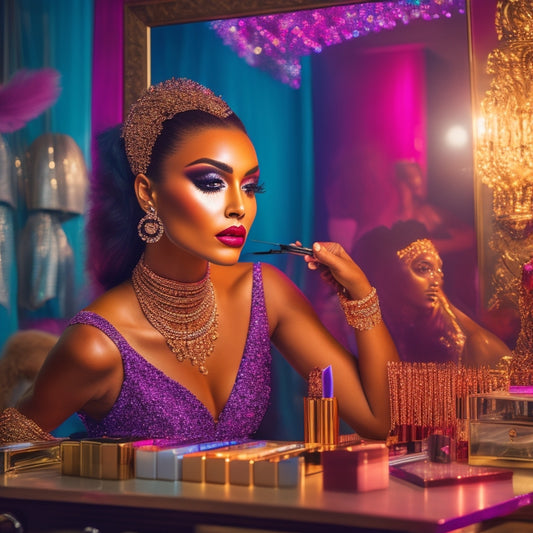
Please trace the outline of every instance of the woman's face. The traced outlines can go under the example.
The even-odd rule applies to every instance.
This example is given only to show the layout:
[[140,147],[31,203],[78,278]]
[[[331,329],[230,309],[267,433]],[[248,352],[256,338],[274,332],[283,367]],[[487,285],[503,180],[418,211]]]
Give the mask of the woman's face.
[[403,182],[407,185],[413,196],[418,199],[424,199],[426,195],[425,185],[420,167],[414,163],[408,165],[404,170]]
[[410,263],[401,262],[401,267],[403,271],[405,280],[403,295],[407,302],[417,307],[425,308],[429,310],[435,307],[442,293],[443,278],[442,265],[442,261],[439,255],[429,252],[424,252],[415,256]]
[[233,264],[237,261],[255,217],[257,208],[255,194],[260,191],[258,162],[255,150],[248,136],[239,129],[211,128],[200,130],[188,136],[164,163],[162,181],[155,186],[158,213],[164,224],[166,237],[175,245],[187,252],[204,258],[216,264]]

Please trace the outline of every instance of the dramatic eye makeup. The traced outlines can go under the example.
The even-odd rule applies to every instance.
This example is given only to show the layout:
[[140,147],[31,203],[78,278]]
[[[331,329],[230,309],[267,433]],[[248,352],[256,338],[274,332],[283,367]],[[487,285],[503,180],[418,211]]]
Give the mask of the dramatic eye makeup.
[[413,265],[413,269],[417,274],[422,275],[427,275],[427,274],[432,272],[434,270],[433,269],[432,265],[426,262],[422,261],[418,262]]
[[257,182],[251,182],[253,183],[245,184],[244,183],[243,188],[247,193],[254,194],[260,194],[265,192],[265,188],[264,185]]
[[205,169],[196,169],[191,172],[187,172],[188,177],[199,190],[206,193],[217,192],[225,188],[226,184],[225,180],[220,175],[220,174],[213,170],[204,168]]
[[263,184],[259,183],[259,170],[256,168],[251,171],[253,175],[247,175],[249,176],[242,181],[241,188],[248,194],[253,195],[263,193],[265,189]]
[[[233,174],[233,168],[221,162],[210,159],[203,158],[193,162],[186,166],[185,174],[201,192],[212,193],[217,192],[224,189],[227,185],[224,174]],[[247,172],[241,184],[241,188],[249,195],[254,195],[264,192],[264,187],[259,182],[259,167],[255,167]]]
[[412,263],[412,270],[418,275],[424,277],[428,277],[436,273],[437,274],[442,275],[441,268],[426,260],[419,260]]

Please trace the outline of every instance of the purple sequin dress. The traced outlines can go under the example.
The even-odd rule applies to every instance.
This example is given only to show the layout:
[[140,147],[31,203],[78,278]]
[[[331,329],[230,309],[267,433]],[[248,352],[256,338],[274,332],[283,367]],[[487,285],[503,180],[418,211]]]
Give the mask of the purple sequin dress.
[[107,321],[93,312],[81,311],[71,320],[69,324],[87,324],[100,328],[117,346],[123,359],[124,375],[122,389],[112,409],[104,419],[97,421],[80,411],[79,416],[87,427],[89,437],[101,437],[170,438],[182,441],[206,441],[250,438],[258,428],[269,404],[271,388],[271,359],[269,329],[264,297],[261,264],[256,262],[253,267],[253,281],[250,323],[243,355],[234,385],[227,402],[216,421],[195,395],[179,383],[171,379],[147,361],[129,345],[119,332]]

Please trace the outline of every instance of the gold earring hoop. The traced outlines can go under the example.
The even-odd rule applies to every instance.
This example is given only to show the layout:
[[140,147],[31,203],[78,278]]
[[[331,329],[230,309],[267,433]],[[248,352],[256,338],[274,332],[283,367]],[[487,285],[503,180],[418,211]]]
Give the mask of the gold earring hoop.
[[164,233],[164,225],[153,206],[149,206],[149,211],[140,220],[137,227],[139,237],[146,243],[150,243],[150,244],[158,242]]

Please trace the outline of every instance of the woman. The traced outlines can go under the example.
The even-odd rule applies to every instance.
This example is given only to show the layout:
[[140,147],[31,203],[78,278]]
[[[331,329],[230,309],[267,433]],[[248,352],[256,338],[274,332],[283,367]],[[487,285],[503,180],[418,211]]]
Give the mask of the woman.
[[441,362],[453,361],[468,366],[482,365],[496,366],[503,356],[510,356],[510,350],[498,337],[479,325],[450,301],[444,291],[443,262],[437,249],[428,236],[424,224],[413,221],[397,222],[392,228],[379,227],[365,234],[355,246],[354,256],[362,266],[372,273],[372,281],[380,291],[384,319],[390,329],[402,360],[414,362],[432,361]]
[[16,439],[30,424],[42,439],[73,412],[78,412],[88,428],[88,436],[170,437],[188,440],[250,437],[258,427],[268,404],[270,391],[270,341],[304,378],[316,367],[332,366],[341,417],[359,433],[372,438],[385,438],[389,428],[386,363],[397,359],[396,349],[381,319],[377,297],[364,274],[338,244],[314,243],[312,256],[305,256],[310,269],[324,271],[338,286],[348,319],[355,326],[359,349],[358,360],[338,344],[321,324],[309,303],[290,280],[272,266],[237,262],[256,213],[256,194],[261,192],[257,154],[241,122],[223,100],[196,82],[179,78],[152,87],[133,105],[122,131],[124,145],[115,145],[110,151],[116,158],[104,168],[94,191],[90,231],[93,262],[97,278],[107,291],[74,318],[47,359],[31,392],[14,411],[4,412],[4,437],[11,430]]
[[475,234],[473,228],[467,224],[459,220],[448,211],[431,203],[428,198],[423,172],[419,163],[413,160],[401,160],[396,162],[395,168],[400,202],[398,216],[398,221],[415,220],[424,224],[433,243],[441,255],[460,252],[471,249],[474,245]]

